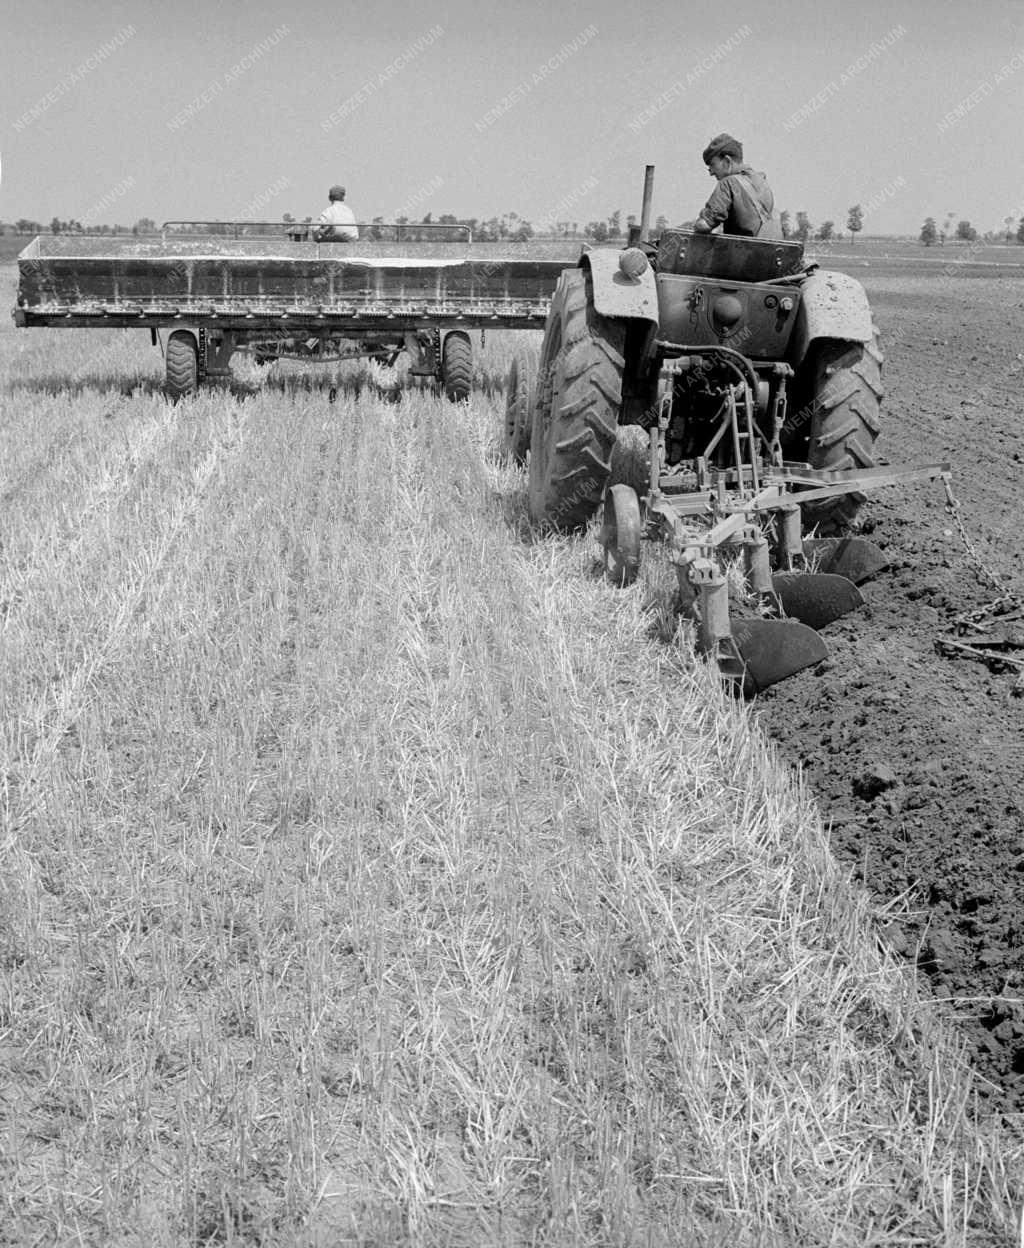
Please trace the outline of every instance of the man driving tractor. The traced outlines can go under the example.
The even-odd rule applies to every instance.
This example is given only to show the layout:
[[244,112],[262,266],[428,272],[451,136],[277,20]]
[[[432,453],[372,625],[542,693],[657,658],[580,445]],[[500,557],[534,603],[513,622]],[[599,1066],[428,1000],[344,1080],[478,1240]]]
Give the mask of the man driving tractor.
[[774,198],[763,173],[757,172],[743,162],[743,145],[730,135],[723,133],[714,137],[701,154],[710,174],[718,183],[693,225],[694,232],[707,233],[720,227],[724,234],[766,238],[780,237],[773,215]]

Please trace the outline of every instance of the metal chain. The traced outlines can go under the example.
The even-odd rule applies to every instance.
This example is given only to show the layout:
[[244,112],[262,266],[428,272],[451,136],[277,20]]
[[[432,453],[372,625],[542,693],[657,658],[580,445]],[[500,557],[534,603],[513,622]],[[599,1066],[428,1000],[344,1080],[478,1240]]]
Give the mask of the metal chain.
[[1000,607],[1019,603],[1020,596],[1011,591],[1001,576],[990,567],[982,557],[970,537],[964,524],[961,505],[953,494],[949,481],[943,477],[943,484],[947,501],[947,510],[951,516],[964,546],[974,563],[976,569],[1000,594],[999,598],[973,614],[979,617],[997,612]]
[[[960,504],[953,494],[948,479],[942,478],[947,500],[947,508],[977,572],[999,592],[999,597],[988,603],[956,617],[951,632],[963,637],[979,630],[984,634],[988,632],[995,617],[1018,618],[1024,609],[1024,598],[1009,589],[1003,578],[990,567],[981,556],[966,530]],[[959,643],[949,638],[938,638],[935,645],[939,653],[952,657],[968,657],[980,660],[993,672],[1016,668],[1018,674],[1010,690],[1010,697],[1024,697],[1024,661],[994,652],[989,653],[973,644]],[[1010,792],[1004,778],[999,775],[1011,803],[1023,817],[1024,811]]]

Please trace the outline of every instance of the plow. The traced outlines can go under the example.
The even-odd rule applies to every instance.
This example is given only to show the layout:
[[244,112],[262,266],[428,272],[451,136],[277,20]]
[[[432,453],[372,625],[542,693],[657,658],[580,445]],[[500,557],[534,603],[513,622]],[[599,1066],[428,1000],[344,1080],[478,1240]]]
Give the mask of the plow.
[[683,610],[695,621],[698,647],[738,689],[750,696],[828,657],[821,630],[864,604],[861,586],[888,565],[883,551],[856,531],[857,515],[868,491],[891,485],[951,478],[948,462],[898,468],[877,466],[875,444],[881,427],[882,353],[865,292],[851,277],[804,262],[802,242],[669,231],[652,243],[648,231],[654,171],[648,167],[641,218],[625,251],[585,251],[577,268],[563,271],[553,297],[538,361],[516,360],[510,380],[503,436],[506,451],[521,462],[529,452],[529,503],[535,524],[559,530],[579,529],[601,508],[601,544],[606,575],[620,587],[636,581],[645,544],[660,541],[674,566]]
[[[760,489],[728,488],[723,480],[709,482],[711,489],[673,494],[673,481],[656,468],[643,498],[631,485],[620,482],[609,486],[604,502],[601,541],[606,574],[617,586],[628,586],[638,577],[643,540],[663,541],[675,570],[683,610],[696,622],[698,647],[748,697],[828,658],[828,646],[818,630],[864,605],[860,586],[889,565],[884,553],[871,540],[853,534],[826,538],[805,536],[800,499],[810,493],[814,501],[870,488],[919,480],[950,479],[949,465],[937,464],[895,472],[806,470],[766,469]],[[652,464],[658,464],[659,446],[652,436]],[[739,601],[739,611],[730,606],[730,596]],[[808,487],[803,494],[794,491],[795,484]]]

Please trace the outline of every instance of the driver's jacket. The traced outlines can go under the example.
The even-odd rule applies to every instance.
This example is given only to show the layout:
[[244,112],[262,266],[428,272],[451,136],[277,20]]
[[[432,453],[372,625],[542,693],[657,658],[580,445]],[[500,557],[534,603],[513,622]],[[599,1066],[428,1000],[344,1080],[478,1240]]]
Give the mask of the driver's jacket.
[[778,237],[773,219],[774,197],[763,174],[745,165],[718,181],[714,190],[699,215],[711,229],[721,225],[723,233],[753,237]]

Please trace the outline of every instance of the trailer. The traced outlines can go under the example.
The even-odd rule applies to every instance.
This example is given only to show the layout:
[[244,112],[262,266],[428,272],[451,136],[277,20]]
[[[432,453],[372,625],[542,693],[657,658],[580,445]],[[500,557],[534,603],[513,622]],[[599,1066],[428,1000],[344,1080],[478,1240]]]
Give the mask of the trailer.
[[206,382],[229,375],[231,356],[243,351],[264,364],[282,357],[324,363],[374,356],[393,361],[403,351],[410,356],[410,375],[436,380],[451,400],[466,399],[471,386],[473,328],[543,329],[553,291],[562,269],[577,262],[581,246],[569,243],[558,258],[531,258],[523,244],[474,241],[467,226],[361,224],[358,241],[318,241],[312,226],[275,223],[167,221],[159,237],[40,235],[18,257],[19,281],[13,317],[18,327],[147,329],[165,356],[167,389],[174,398],[187,395]]

